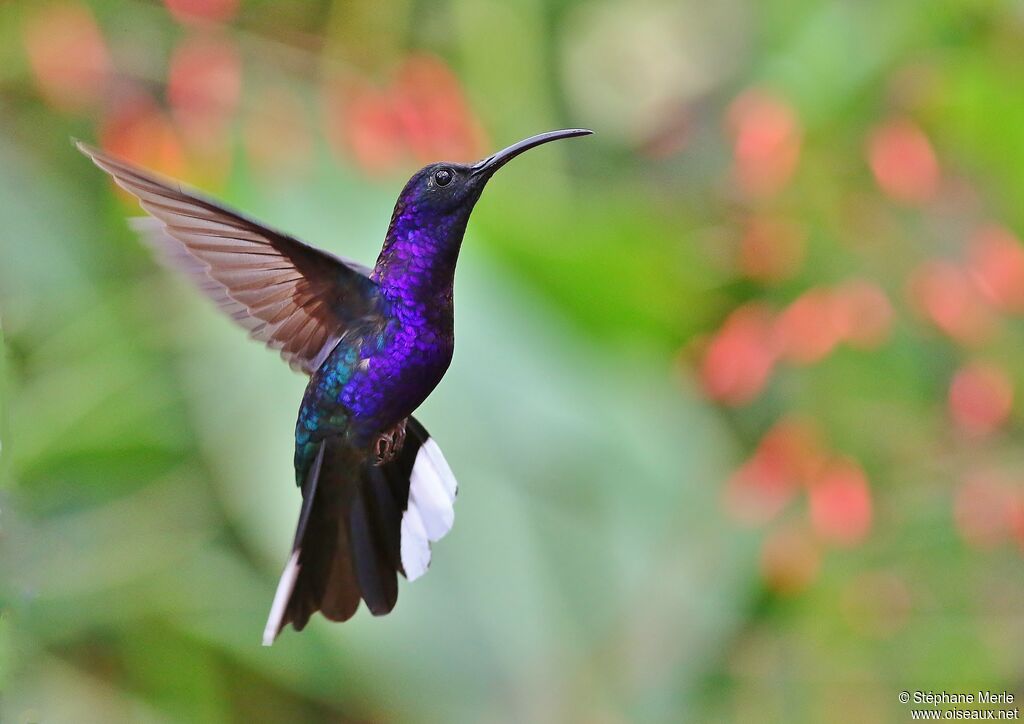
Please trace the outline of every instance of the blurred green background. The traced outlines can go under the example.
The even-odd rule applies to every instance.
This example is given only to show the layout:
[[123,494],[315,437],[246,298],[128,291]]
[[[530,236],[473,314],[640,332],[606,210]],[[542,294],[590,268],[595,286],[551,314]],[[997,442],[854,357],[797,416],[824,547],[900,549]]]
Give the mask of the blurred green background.
[[[376,2],[229,0],[0,2],[0,720],[15,722],[205,721],[905,721],[899,690],[1024,692],[1024,450],[1019,392],[1024,373],[1024,4],[1016,0],[868,1],[469,0]],[[435,547],[431,574],[403,587],[395,613],[332,625],[318,616],[300,636],[288,629],[270,650],[258,642],[299,508],[291,467],[292,426],[305,382],[152,260],[124,224],[138,209],[69,144],[72,135],[190,183],[330,251],[372,262],[403,180],[427,161],[474,159],[536,131],[587,125],[599,135],[532,151],[492,181],[471,222],[456,281],[458,348],[449,375],[420,412],[461,481],[456,528]]]

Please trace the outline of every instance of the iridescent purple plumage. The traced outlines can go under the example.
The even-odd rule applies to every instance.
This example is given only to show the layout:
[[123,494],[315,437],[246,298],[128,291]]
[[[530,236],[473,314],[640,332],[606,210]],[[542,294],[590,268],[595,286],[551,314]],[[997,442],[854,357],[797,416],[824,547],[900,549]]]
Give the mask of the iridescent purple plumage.
[[269,645],[288,622],[300,631],[317,609],[332,620],[348,620],[363,600],[376,616],[390,612],[397,601],[397,572],[415,580],[430,566],[430,545],[449,532],[454,514],[455,478],[436,443],[412,414],[441,381],[451,362],[454,347],[453,286],[456,263],[469,216],[488,179],[511,158],[544,142],[589,134],[580,128],[532,136],[471,166],[441,163],[425,167],[409,180],[398,199],[380,256],[372,271],[312,247],[185,188],[88,146],[78,145],[153,217],[137,227],[165,261],[186,273],[199,288],[254,337],[279,350],[292,366],[311,375],[301,404],[295,431],[295,473],[304,497],[292,553],[281,578],[264,634],[264,643]]
[[[381,253],[370,277],[379,290],[379,314],[370,316],[348,330],[311,379],[300,411],[297,429],[298,463],[311,461],[317,438],[344,433],[356,446],[363,446],[409,416],[437,386],[451,362],[454,347],[453,292],[455,266],[469,214],[482,186],[461,195],[455,205],[450,198],[430,198],[436,169],[450,166],[427,167],[410,180],[397,203]],[[297,478],[303,480],[306,465],[297,464]]]

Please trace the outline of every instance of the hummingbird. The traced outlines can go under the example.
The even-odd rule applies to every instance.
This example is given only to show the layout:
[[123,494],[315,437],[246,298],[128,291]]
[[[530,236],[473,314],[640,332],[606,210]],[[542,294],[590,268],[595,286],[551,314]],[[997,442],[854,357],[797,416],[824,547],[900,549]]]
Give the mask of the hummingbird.
[[456,265],[469,217],[487,182],[501,167],[524,152],[548,142],[592,134],[588,129],[562,129],[528,137],[471,165],[439,161],[414,173],[398,196],[379,256],[373,269],[309,245],[187,187],[78,141],[76,146],[136,200],[149,216],[132,219],[131,224],[164,264],[179,271],[255,339],[280,352],[293,369],[309,375],[295,427],[294,475],[302,500],[292,547],[274,596],[261,642],[269,647],[288,623],[300,632],[317,610],[330,621],[348,621],[363,601],[374,616],[391,613],[398,599],[398,573],[411,582],[426,573],[431,561],[431,545],[446,535],[453,526],[457,481],[438,444],[413,414],[446,375],[454,350],[453,288]]

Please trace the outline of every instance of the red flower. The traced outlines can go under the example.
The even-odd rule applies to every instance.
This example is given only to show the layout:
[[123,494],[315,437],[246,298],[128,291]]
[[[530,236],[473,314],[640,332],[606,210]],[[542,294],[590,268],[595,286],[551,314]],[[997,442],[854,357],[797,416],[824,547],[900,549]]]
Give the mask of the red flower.
[[701,375],[705,390],[710,397],[732,405],[744,404],[755,398],[763,389],[769,379],[777,356],[772,342],[770,313],[762,306],[752,305],[734,310],[708,345],[701,368]]
[[164,0],[165,5],[173,16],[178,20],[184,22],[202,21],[215,22],[225,22],[233,18],[238,10],[239,0]]
[[1005,423],[1011,412],[1013,397],[1013,386],[1007,374],[999,367],[990,363],[975,362],[961,368],[955,375],[950,385],[948,401],[951,415],[955,423],[964,431],[973,435],[985,435],[991,433]]
[[184,177],[185,165],[184,152],[179,137],[166,115],[149,96],[140,91],[134,91],[120,99],[101,123],[99,131],[100,145],[112,154],[176,178]]
[[872,133],[868,142],[868,159],[876,180],[883,192],[896,201],[909,204],[921,204],[933,198],[937,192],[939,181],[939,168],[935,153],[927,137],[916,125],[905,119],[896,119],[877,127]]
[[111,71],[111,63],[108,50],[97,25],[88,8],[77,3],[67,2],[60,4],[46,6],[29,13],[23,29],[23,36],[34,79],[41,93],[53,106],[65,111],[80,111],[97,104],[101,99]]
[[349,77],[337,80],[327,87],[325,103],[329,136],[337,147],[352,154],[360,166],[371,172],[384,173],[406,164],[411,157],[418,164],[442,158],[453,161],[469,161],[484,154],[483,135],[456,76],[441,60],[428,55],[412,55],[398,68],[393,83],[383,88],[375,86],[360,78]]
[[740,467],[727,483],[724,493],[724,501],[727,511],[740,522],[751,524],[763,524],[776,516],[794,496],[799,487],[815,476],[826,456],[817,429],[810,422],[788,417],[780,421],[765,434],[751,458]]
[[241,59],[232,41],[226,37],[193,35],[181,42],[175,49],[170,61],[167,94],[175,120],[186,136],[200,145],[209,147],[219,145],[238,104],[241,90]]
[[827,356],[841,339],[843,332],[832,295],[827,289],[815,288],[804,293],[790,304],[779,316],[775,325],[775,331],[782,354],[791,361],[803,364],[810,364],[819,361]]
[[978,229],[971,238],[969,256],[969,269],[978,289],[989,303],[1006,312],[1024,313],[1024,247],[1019,239],[1010,231],[1000,226],[990,225]]
[[993,330],[995,319],[969,276],[962,268],[948,261],[928,261],[917,268],[910,277],[908,289],[912,302],[918,310],[949,336],[962,343],[977,344],[988,338]]
[[802,132],[794,109],[784,100],[767,91],[756,89],[746,91],[733,102],[729,110],[728,119],[734,135],[734,171],[737,182],[742,190],[753,196],[764,197],[776,194],[789,182],[796,168],[800,153]]
[[852,461],[844,460],[831,463],[809,489],[810,516],[812,525],[818,536],[825,540],[839,545],[850,546],[858,544],[865,539],[870,529],[872,520],[872,498],[866,477],[860,467]]

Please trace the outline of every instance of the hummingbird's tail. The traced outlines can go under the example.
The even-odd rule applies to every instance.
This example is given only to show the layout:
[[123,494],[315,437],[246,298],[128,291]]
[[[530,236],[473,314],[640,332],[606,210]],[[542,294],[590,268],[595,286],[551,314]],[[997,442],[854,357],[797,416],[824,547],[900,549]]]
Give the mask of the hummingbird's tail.
[[375,616],[390,613],[397,600],[397,572],[412,580],[426,572],[431,557],[430,544],[444,536],[452,527],[457,483],[440,450],[419,422],[409,417],[403,447],[386,463],[377,465],[363,453],[352,449],[341,437],[323,439],[303,486],[303,501],[292,553],[279,582],[263,637],[264,645],[271,645],[282,628],[290,622],[299,631],[318,609],[330,620],[345,621],[355,613],[362,598]]

